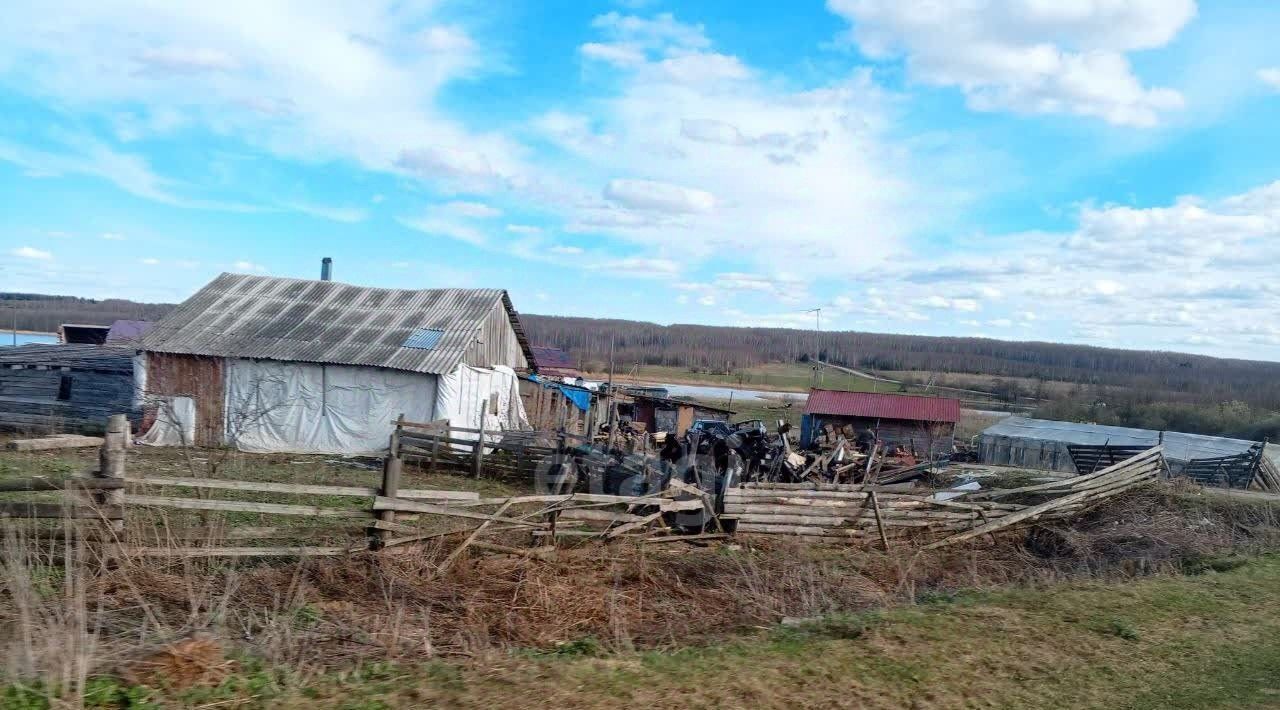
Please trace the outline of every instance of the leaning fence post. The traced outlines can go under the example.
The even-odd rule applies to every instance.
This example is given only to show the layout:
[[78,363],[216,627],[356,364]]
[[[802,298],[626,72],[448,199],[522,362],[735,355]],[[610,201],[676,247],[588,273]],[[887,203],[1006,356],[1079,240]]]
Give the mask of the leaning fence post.
[[473,474],[475,478],[480,478],[483,464],[485,433],[485,426],[482,417],[478,433],[478,438],[474,446],[473,455]]
[[[400,442],[403,425],[404,415],[400,414],[390,438],[388,455],[384,463],[380,495],[387,498],[396,498],[398,494],[402,468],[402,460],[400,454]],[[385,545],[386,540],[390,537],[391,531],[383,528],[374,528],[373,533],[370,538],[370,549],[375,550],[382,549]],[[388,523],[395,523],[395,511],[389,510],[377,511],[377,520]]]
[[[103,444],[100,450],[99,470],[93,475],[98,478],[123,480],[125,476],[127,449],[130,426],[127,416],[123,414],[111,415],[108,420]],[[118,507],[123,517],[124,492],[122,489],[105,490],[95,495],[94,499],[96,503],[106,506]],[[110,519],[109,525],[112,530],[118,532],[123,531],[124,521],[122,517]]]

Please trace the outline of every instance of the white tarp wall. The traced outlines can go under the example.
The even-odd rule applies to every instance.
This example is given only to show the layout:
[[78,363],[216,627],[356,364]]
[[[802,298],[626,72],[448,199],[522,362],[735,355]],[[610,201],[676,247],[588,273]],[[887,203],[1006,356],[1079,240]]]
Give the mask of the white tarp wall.
[[[529,424],[518,389],[519,381],[514,371],[510,367],[498,366],[492,369],[474,367],[463,364],[453,372],[439,377],[434,420],[447,419],[452,427],[480,429],[482,424],[486,432],[513,429],[529,429]],[[462,432],[450,434],[458,439],[474,439],[478,435]]]
[[182,396],[161,396],[148,401],[143,400],[140,406],[155,407],[156,415],[154,423],[138,440],[140,444],[154,446],[189,446],[194,444],[197,412],[194,399]]
[[410,421],[432,421],[437,399],[437,376],[379,368],[236,359],[228,361],[226,377],[227,442],[244,451],[349,454],[376,454],[386,450],[395,420],[401,413]]

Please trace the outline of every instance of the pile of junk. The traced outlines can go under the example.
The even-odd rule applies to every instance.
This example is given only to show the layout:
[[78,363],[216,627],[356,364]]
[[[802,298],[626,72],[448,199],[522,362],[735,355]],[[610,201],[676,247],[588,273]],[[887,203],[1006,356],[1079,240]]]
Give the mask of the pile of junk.
[[856,433],[836,431],[820,434],[808,450],[800,450],[792,439],[790,424],[780,419],[772,433],[761,419],[732,423],[714,420],[699,420],[682,435],[671,432],[648,433],[626,421],[599,440],[572,448],[537,481],[540,492],[561,494],[571,492],[634,496],[655,495],[673,487],[699,490],[708,498],[708,508],[700,519],[684,512],[681,527],[706,529],[723,510],[725,491],[749,482],[798,483],[902,484],[927,476],[948,460],[921,460],[907,447],[879,442],[872,431]]

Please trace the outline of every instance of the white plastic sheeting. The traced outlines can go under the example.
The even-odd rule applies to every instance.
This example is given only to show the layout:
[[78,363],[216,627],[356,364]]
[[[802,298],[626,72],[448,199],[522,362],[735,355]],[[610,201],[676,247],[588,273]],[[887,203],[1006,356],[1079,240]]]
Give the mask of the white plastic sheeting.
[[[490,369],[463,365],[459,366],[454,372],[439,378],[434,420],[447,419],[453,427],[476,429],[483,427],[486,431],[530,428],[519,392],[519,380],[512,368],[500,366]],[[460,439],[476,438],[475,434],[456,432],[451,435]]]
[[184,446],[193,444],[195,440],[196,420],[197,412],[194,398],[180,396],[155,398],[146,404],[155,408],[156,416],[154,423],[138,440],[139,444],[155,446]]
[[410,421],[432,421],[437,399],[437,376],[378,368],[237,359],[229,359],[226,374],[227,441],[244,451],[349,454],[375,454],[385,450],[396,419],[401,413]]

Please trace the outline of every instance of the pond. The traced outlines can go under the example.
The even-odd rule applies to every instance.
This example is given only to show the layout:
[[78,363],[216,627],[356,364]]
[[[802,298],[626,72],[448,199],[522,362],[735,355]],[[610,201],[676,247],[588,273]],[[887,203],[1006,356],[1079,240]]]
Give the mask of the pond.
[[0,331],[0,347],[17,345],[36,344],[57,344],[58,340],[58,335],[51,333],[32,333],[19,331],[18,333]]

